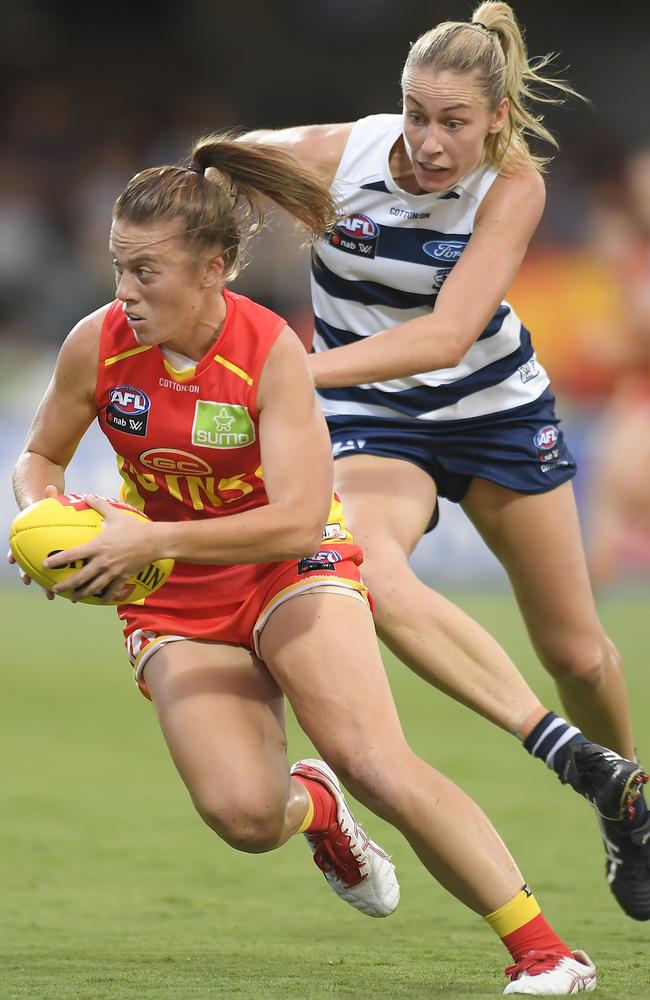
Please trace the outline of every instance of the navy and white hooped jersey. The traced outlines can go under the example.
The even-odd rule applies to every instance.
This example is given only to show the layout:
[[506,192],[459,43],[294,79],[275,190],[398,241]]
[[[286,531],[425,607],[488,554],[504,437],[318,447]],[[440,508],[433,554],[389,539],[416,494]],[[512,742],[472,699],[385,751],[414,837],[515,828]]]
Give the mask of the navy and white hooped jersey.
[[[389,170],[390,151],[402,132],[402,116],[382,113],[361,119],[353,127],[331,188],[342,210],[334,232],[314,245],[311,285],[315,323],[314,350],[319,351],[342,346],[433,311],[439,289],[464,250],[472,231],[476,212],[498,173],[491,167],[483,165],[464,177],[452,190],[437,194],[412,195],[398,188]],[[317,390],[325,416],[348,414],[441,421],[479,418],[525,405],[538,398],[549,385],[548,376],[535,357],[530,336],[511,307],[505,300],[457,367],[365,385]]]

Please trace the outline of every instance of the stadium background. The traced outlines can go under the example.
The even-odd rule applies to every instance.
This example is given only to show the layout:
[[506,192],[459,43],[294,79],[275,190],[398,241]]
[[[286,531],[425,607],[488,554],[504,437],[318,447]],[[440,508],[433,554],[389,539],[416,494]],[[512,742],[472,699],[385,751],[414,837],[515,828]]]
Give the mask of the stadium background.
[[[163,748],[153,712],[132,685],[114,612],[46,600],[1,562],[2,668],[0,683],[0,997],[7,1000],[186,1000],[193,998],[403,1000],[486,998],[500,993],[505,953],[477,918],[430,882],[397,832],[359,808],[357,815],[398,864],[403,902],[391,921],[367,921],[333,898],[297,837],[271,858],[242,855],[225,848],[198,820]],[[91,4],[70,0],[0,0],[0,423],[0,527],[5,533],[15,510],[8,474],[50,373],[58,346],[74,321],[112,296],[107,240],[111,201],[136,169],[184,157],[191,139],[205,130],[343,120],[398,108],[400,68],[409,42],[441,17],[468,17],[472,6],[457,0],[243,0],[238,5],[199,0]],[[624,2],[599,13],[592,3],[524,0],[516,4],[533,54],[560,49],[558,66],[594,103],[548,111],[563,152],[550,169],[548,210],[512,296],[534,334],[540,355],[552,371],[570,440],[582,464],[576,485],[587,524],[591,480],[606,406],[620,374],[611,349],[627,337],[621,260],[637,260],[648,244],[629,237],[624,168],[632,150],[649,145],[650,7]],[[602,848],[589,809],[505,735],[430,688],[387,656],[385,663],[411,746],[470,792],[502,831],[551,921],[573,946],[587,948],[599,964],[599,997],[650,997],[649,928],[624,918],[604,885]],[[501,641],[545,703],[558,707],[552,683],[537,662],[500,571],[458,510],[446,504],[441,527],[415,553],[416,570],[453,596]],[[603,620],[625,661],[641,758],[648,761],[647,556],[631,538],[626,566],[627,586],[603,603]],[[283,312],[307,341],[310,331],[306,262],[287,226],[276,225],[259,243],[238,287]],[[112,456],[97,435],[89,435],[69,472],[69,486],[114,494],[118,482]],[[291,759],[313,751],[289,714]]]
[[[252,0],[231,6],[206,0],[100,5],[28,0],[2,3],[3,26],[0,49],[5,81],[0,105],[0,333],[0,491],[4,528],[13,510],[7,477],[35,404],[44,389],[59,344],[76,319],[113,296],[106,238],[113,198],[136,169],[184,157],[192,139],[206,130],[346,120],[399,107],[399,72],[409,42],[438,19],[468,17],[471,5],[454,0],[353,0]],[[618,267],[622,247],[634,253],[621,223],[624,166],[630,152],[650,141],[648,42],[650,38],[650,7],[626,4],[598,12],[592,4],[555,2],[516,4],[531,55],[560,50],[557,66],[594,104],[548,109],[547,121],[561,142],[561,153],[549,170],[549,197],[545,217],[510,298],[533,333],[539,356],[551,372],[570,442],[581,464],[577,487],[587,533],[590,472],[599,448],[599,415],[618,375],[610,347],[625,335]],[[311,333],[306,258],[289,226],[279,219],[253,249],[253,262],[235,286],[283,313],[307,341]],[[423,542],[413,558],[418,573],[439,585],[504,582],[501,571],[457,508],[444,504],[441,529]],[[114,493],[118,483],[112,459],[96,435],[89,436],[69,474],[70,487]],[[627,545],[625,572],[637,579],[648,571],[648,553],[635,536]]]

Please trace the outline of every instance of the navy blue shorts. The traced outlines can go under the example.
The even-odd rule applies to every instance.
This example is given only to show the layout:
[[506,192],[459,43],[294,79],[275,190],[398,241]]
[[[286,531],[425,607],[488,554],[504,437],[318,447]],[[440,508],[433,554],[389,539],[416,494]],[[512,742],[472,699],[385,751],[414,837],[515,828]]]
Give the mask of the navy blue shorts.
[[422,468],[435,481],[439,496],[457,503],[462,501],[474,477],[480,477],[520,493],[531,494],[548,492],[574,477],[577,464],[567,447],[554,410],[555,397],[548,389],[538,400],[516,409],[478,419],[437,422],[381,418],[369,416],[333,416],[327,418],[335,459],[354,453],[376,455],[409,461]]

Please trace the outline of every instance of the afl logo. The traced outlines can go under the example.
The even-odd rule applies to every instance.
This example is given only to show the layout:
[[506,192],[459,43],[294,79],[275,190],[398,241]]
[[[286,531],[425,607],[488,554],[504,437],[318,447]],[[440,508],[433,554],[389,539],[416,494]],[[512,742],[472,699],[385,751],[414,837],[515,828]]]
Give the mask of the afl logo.
[[439,260],[451,265],[457,261],[465,248],[466,242],[460,241],[444,240],[446,241],[436,240],[425,243],[422,248],[425,253],[436,260]]
[[377,236],[379,232],[379,228],[373,220],[366,216],[361,214],[356,213],[346,217],[340,222],[336,226],[337,231],[354,240],[368,240]]
[[109,404],[113,410],[128,416],[137,416],[146,413],[150,408],[150,401],[147,395],[143,391],[128,385],[121,385],[112,388],[109,393]]
[[140,454],[139,461],[147,468],[159,473],[175,475],[192,476],[200,476],[211,475],[213,471],[209,464],[201,458],[178,449],[160,448],[152,448]]
[[553,448],[556,444],[559,438],[559,432],[552,424],[544,427],[536,433],[533,440],[536,447],[543,451],[547,451]]

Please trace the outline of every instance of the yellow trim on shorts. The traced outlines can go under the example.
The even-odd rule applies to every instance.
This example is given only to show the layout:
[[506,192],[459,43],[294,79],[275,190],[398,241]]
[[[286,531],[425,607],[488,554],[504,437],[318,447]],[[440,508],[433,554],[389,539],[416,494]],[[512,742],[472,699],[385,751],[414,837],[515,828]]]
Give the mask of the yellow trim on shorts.
[[144,346],[140,346],[128,350],[110,358],[106,358],[104,361],[104,366],[107,367],[128,357],[150,350],[153,345],[146,345]]
[[135,679],[139,682],[142,678],[142,673],[147,662],[151,655],[158,650],[161,646],[171,642],[188,640],[189,637],[172,634],[158,635],[157,638],[148,642],[145,648],[141,650],[131,662],[134,671]]
[[238,366],[219,354],[214,356],[214,360],[241,378],[251,386],[254,384],[254,379]]
[[308,592],[325,586],[338,589],[345,593],[353,590],[353,596],[363,600],[369,607],[368,590],[360,581],[343,578],[332,578],[314,575],[291,585],[276,593],[259,614],[253,627],[252,634],[255,654],[261,659],[259,640],[261,633],[273,611],[283,603],[302,592]]
[[487,915],[485,919],[498,936],[502,939],[522,927],[541,913],[541,909],[535,898],[530,892],[523,888],[518,895],[498,909]]

